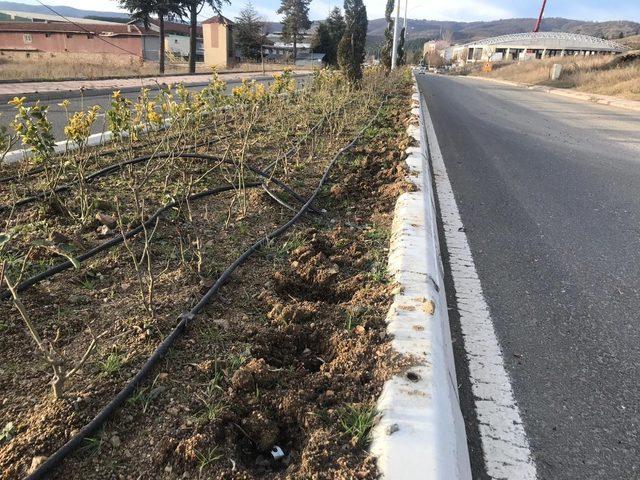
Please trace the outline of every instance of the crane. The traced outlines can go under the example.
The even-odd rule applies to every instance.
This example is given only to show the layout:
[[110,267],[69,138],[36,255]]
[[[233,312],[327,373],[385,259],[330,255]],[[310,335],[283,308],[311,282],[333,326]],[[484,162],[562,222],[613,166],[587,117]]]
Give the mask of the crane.
[[543,2],[541,10],[533,31],[535,33],[539,32],[544,13],[545,8],[547,3],[547,0],[543,0]]

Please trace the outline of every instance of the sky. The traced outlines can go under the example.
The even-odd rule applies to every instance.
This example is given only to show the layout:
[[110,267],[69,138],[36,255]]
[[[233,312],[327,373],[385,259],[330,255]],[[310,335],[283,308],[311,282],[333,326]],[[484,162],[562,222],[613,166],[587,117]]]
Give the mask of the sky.
[[[542,0],[408,0],[408,17],[417,19],[468,21],[490,20],[519,17],[537,17]],[[603,21],[608,20],[631,20],[640,22],[640,0],[548,0],[545,17],[562,17],[581,20]],[[120,11],[117,0],[43,0],[48,6],[65,5],[78,8],[105,11]],[[324,19],[332,7],[343,4],[341,0],[311,0],[310,16],[313,20]],[[266,20],[278,20],[277,9],[281,0],[252,0],[253,5]],[[364,0],[370,19],[383,17],[386,0]],[[224,7],[223,13],[233,19],[245,3],[245,0],[231,0],[231,4]],[[21,0],[25,3],[37,4],[36,0]],[[404,8],[404,0],[400,0]]]

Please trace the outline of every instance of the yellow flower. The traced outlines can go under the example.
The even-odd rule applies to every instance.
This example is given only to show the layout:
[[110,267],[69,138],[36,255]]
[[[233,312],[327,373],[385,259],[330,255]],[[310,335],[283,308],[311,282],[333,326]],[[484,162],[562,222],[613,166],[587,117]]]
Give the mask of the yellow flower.
[[22,107],[25,101],[26,101],[26,97],[20,97],[22,98],[14,97],[13,99],[8,102],[8,104],[13,106],[17,108]]
[[57,105],[66,109],[69,107],[70,103],[70,102],[67,98]]

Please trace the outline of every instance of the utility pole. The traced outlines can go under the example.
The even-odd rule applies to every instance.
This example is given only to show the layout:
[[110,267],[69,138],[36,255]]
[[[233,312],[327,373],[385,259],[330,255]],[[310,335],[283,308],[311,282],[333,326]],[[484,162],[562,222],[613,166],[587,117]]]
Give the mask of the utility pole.
[[392,70],[396,68],[397,62],[398,35],[398,26],[400,15],[400,1],[402,0],[397,0],[397,4],[396,15],[394,25],[394,32],[393,39],[391,61],[392,59],[391,66]]
[[408,0],[405,0],[405,9],[404,20],[404,24],[403,24],[405,40],[406,40],[407,32],[407,26],[408,16],[407,18],[408,12]]

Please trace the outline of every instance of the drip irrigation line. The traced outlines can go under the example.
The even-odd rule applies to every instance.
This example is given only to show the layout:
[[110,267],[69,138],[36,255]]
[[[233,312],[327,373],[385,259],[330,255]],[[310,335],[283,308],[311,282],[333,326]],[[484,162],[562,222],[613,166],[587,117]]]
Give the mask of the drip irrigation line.
[[[236,190],[241,187],[235,185],[227,185],[208,190],[192,195],[180,200],[173,201],[160,208],[144,222],[132,229],[109,240],[104,242],[74,258],[79,262],[83,262],[102,252],[122,243],[126,240],[133,237],[152,225],[165,213],[178,205],[183,201],[191,201],[218,194],[232,190]],[[15,288],[17,293],[22,292],[34,285],[59,273],[73,267],[73,262],[66,260],[19,283]],[[7,290],[0,290],[0,300],[5,300],[11,298],[11,293]],[[264,184],[260,182],[245,183],[244,188],[255,188]],[[278,201],[277,197],[274,198]]]
[[339,158],[359,140],[370,125],[377,119],[388,96],[385,96],[376,112],[369,121],[347,145],[338,151],[328,164],[315,190],[293,217],[275,230],[252,245],[231,264],[225,270],[215,283],[191,310],[180,315],[179,321],[172,331],[160,344],[134,377],[123,388],[96,416],[44,462],[34,472],[27,476],[25,480],[38,480],[42,478],[60,463],[81,444],[84,439],[94,433],[131,395],[138,386],[184,332],[188,325],[205,306],[238,267],[244,263],[250,256],[265,245],[279,237],[300,220],[311,207],[312,202],[317,198],[328,178],[332,168]]
[[[45,167],[41,166],[28,171],[22,175],[15,175],[0,178],[0,184],[22,179],[36,175],[45,171]],[[212,140],[207,140],[199,142],[193,145],[184,145],[185,147],[194,148],[199,148],[203,146],[210,146],[233,136],[233,134],[228,134]],[[112,149],[100,152],[95,157],[102,157],[110,155],[115,155],[128,152],[128,149],[124,148]],[[139,150],[150,147],[149,143],[140,145],[131,146],[130,150]],[[175,135],[165,140],[172,140],[178,137],[180,135]]]
[[[90,182],[97,178],[105,176],[120,170],[126,166],[141,163],[153,159],[168,158],[172,157],[179,158],[198,158],[191,155],[201,155],[203,159],[213,160],[214,159],[223,163],[234,164],[232,160],[226,160],[208,155],[202,154],[175,154],[168,152],[155,153],[155,154],[140,156],[121,162],[107,166],[85,177],[85,182]],[[12,208],[16,208],[44,199],[47,195],[61,193],[69,190],[78,182],[77,180],[57,187],[52,192],[41,192],[32,196],[24,198],[18,201],[11,207],[4,205],[0,205],[0,212],[6,211]],[[309,136],[314,131],[326,120],[326,114],[298,143],[282,155],[282,157],[288,156],[304,142]],[[275,182],[280,188],[284,188],[300,202],[304,199],[298,195],[287,187]],[[210,145],[209,141],[203,141],[189,148],[198,148],[206,145]],[[245,165],[255,173],[261,175],[261,171],[250,165]],[[268,168],[275,169],[276,160]],[[321,214],[317,210],[311,209],[312,213]]]
[[[154,159],[173,158],[187,158],[213,160],[225,164],[235,165],[234,161],[210,155],[193,153],[177,153],[162,152],[154,154],[141,156],[114,164],[105,167],[86,176],[84,181],[91,182],[98,178],[106,176],[123,169],[124,167],[137,164]],[[13,205],[13,209],[19,207],[41,200],[52,193],[56,194],[68,191],[79,182],[75,181],[60,186],[56,188],[51,192],[41,192],[35,195],[21,199]],[[246,167],[254,173],[268,179],[269,175],[257,168],[247,164]],[[0,212],[8,210],[9,206],[0,206]],[[281,188],[284,184],[277,183],[280,181],[272,179]],[[289,193],[294,194],[293,190],[288,189]],[[297,196],[298,200],[303,197]]]

